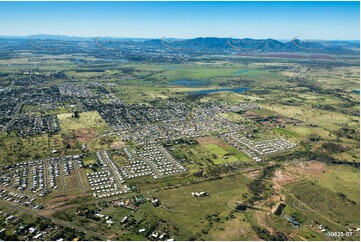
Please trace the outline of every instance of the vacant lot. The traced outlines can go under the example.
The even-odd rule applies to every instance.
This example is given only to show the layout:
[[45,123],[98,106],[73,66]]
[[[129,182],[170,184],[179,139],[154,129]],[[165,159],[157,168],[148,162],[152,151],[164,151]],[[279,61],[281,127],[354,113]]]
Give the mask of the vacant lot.
[[228,162],[241,161],[251,161],[251,160],[248,156],[241,152],[219,139],[215,137],[209,136],[211,137],[203,137],[197,138],[197,140],[200,144],[203,147],[211,153],[211,159],[216,165]]
[[52,150],[56,150],[60,151],[63,149],[63,145],[58,135],[50,135],[44,134],[35,136],[27,137],[18,137],[14,135],[8,135],[4,133],[0,135],[0,164],[2,165],[26,161],[43,158],[47,158],[53,156],[58,156],[58,154],[52,154]]
[[345,226],[358,226],[359,222],[359,202],[351,200],[347,195],[341,192],[336,192],[317,183],[312,181],[301,181],[291,185],[290,188],[290,192],[295,195],[295,197],[314,210],[330,220]]
[[94,111],[92,112],[83,112],[79,114],[81,116],[78,118],[74,118],[72,113],[59,114],[58,117],[60,124],[61,130],[64,131],[68,131],[82,129],[88,129],[93,128],[99,130],[105,129],[108,128],[106,123],[99,114],[98,112]]
[[[152,191],[151,195],[160,199],[165,208],[155,210],[156,215],[166,220],[170,220],[175,222],[182,232],[183,236],[188,236],[192,234],[200,234],[205,237],[205,232],[212,230],[211,238],[216,239],[226,238],[221,233],[217,233],[215,228],[225,227],[224,223],[232,225],[233,228],[238,224],[243,224],[243,222],[234,221],[228,217],[231,211],[227,204],[232,198],[237,197],[248,192],[246,186],[248,179],[243,176],[239,175],[234,177],[227,177],[220,180],[211,181],[193,185],[176,188],[168,190],[164,190],[156,192]],[[249,226],[245,226],[243,232],[239,234],[230,233],[229,237],[234,239],[241,238],[257,238],[249,228]],[[200,198],[196,198],[191,195],[192,192],[200,192],[202,191],[210,192],[209,196]],[[180,237],[179,239],[185,239],[188,237]],[[209,238],[208,235],[204,238]],[[247,234],[243,233],[247,231]]]

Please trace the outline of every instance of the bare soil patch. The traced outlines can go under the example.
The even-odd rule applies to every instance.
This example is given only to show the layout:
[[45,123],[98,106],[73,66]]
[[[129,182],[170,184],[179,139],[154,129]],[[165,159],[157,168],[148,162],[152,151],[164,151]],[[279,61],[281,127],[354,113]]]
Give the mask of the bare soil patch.
[[86,142],[93,139],[96,135],[96,133],[93,128],[83,128],[79,129],[73,130],[73,134],[76,140],[80,142]]
[[277,183],[280,184],[284,184],[293,182],[299,179],[299,176],[292,172],[292,173],[288,171],[282,170],[276,170],[272,179],[272,181]]
[[275,233],[274,229],[269,226],[265,221],[266,221],[266,218],[268,214],[266,214],[263,212],[259,211],[255,211],[255,216],[257,220],[257,224],[262,227],[267,229],[271,234],[274,234]]
[[125,142],[117,141],[119,142],[116,142],[112,143],[110,147],[116,149],[120,149],[125,147]]
[[72,195],[67,195],[56,197],[47,201],[47,204],[52,204],[61,203],[61,202],[63,203],[67,201],[71,200],[75,198],[86,197],[91,195],[87,193],[78,193],[80,194]]
[[288,167],[289,170],[292,171],[299,173],[304,174],[318,175],[322,173],[326,170],[326,167],[324,163],[311,161],[309,162],[299,162],[295,163]]
[[200,137],[196,138],[197,142],[203,145],[212,144],[214,144],[220,147],[225,148],[230,148],[230,146],[229,145],[225,143],[221,140],[216,137],[212,136],[208,136],[204,137]]
[[253,180],[254,178],[255,180],[258,176],[259,178],[259,176],[261,172],[261,170],[254,170],[244,173],[244,175]]

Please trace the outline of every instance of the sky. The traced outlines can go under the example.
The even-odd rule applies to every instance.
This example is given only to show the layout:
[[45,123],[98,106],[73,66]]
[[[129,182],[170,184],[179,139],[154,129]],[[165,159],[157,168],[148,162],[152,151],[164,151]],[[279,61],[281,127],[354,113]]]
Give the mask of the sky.
[[296,35],[300,39],[349,40],[358,40],[360,35],[360,7],[359,2],[0,2],[0,35],[15,36],[22,36],[38,34],[55,34],[73,36],[96,37],[96,36],[146,38],[179,38],[212,37],[253,38],[260,39],[269,38],[283,40],[293,39]]

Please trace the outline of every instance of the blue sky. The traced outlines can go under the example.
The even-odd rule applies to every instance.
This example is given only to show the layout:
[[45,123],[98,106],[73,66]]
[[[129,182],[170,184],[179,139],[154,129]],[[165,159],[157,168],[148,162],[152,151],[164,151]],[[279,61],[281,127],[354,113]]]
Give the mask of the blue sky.
[[0,2],[0,35],[10,35],[57,34],[75,36],[102,36],[125,37],[160,38],[165,37],[186,38],[212,36],[212,37],[257,38],[291,39],[296,36],[301,39],[359,39],[360,19],[360,7],[359,2]]

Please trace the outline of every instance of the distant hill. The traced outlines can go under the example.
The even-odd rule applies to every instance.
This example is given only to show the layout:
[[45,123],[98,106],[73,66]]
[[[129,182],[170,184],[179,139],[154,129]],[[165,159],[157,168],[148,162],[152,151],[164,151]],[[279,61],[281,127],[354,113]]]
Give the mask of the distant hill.
[[296,39],[287,42],[283,42],[272,39],[254,39],[246,38],[242,39],[226,38],[206,37],[204,38],[199,38],[180,40],[157,39],[144,41],[143,45],[150,47],[159,47],[164,46],[171,49],[177,50],[191,50],[224,51],[228,50],[241,51],[276,52],[315,52],[313,51],[322,52],[344,52],[355,51],[353,49],[359,47],[359,41],[304,41]]
[[[230,38],[208,37],[200,37],[192,39],[181,39],[169,38],[155,39],[135,38],[99,37],[79,37],[73,36],[37,34],[39,35],[27,36],[0,36],[0,42],[12,42],[16,40],[24,42],[31,38],[36,39],[60,40],[61,41],[94,43],[96,39],[102,41],[116,45],[122,44],[122,40],[127,46],[136,46],[137,48],[158,49],[166,51],[188,51],[196,53],[210,52],[212,53],[245,51],[262,52],[310,52],[342,54],[354,54],[359,52],[359,47],[360,41],[334,40],[305,40],[294,39],[290,41],[282,41],[271,39],[256,39],[246,38],[242,39]],[[117,40],[115,41],[107,41],[105,40]]]

